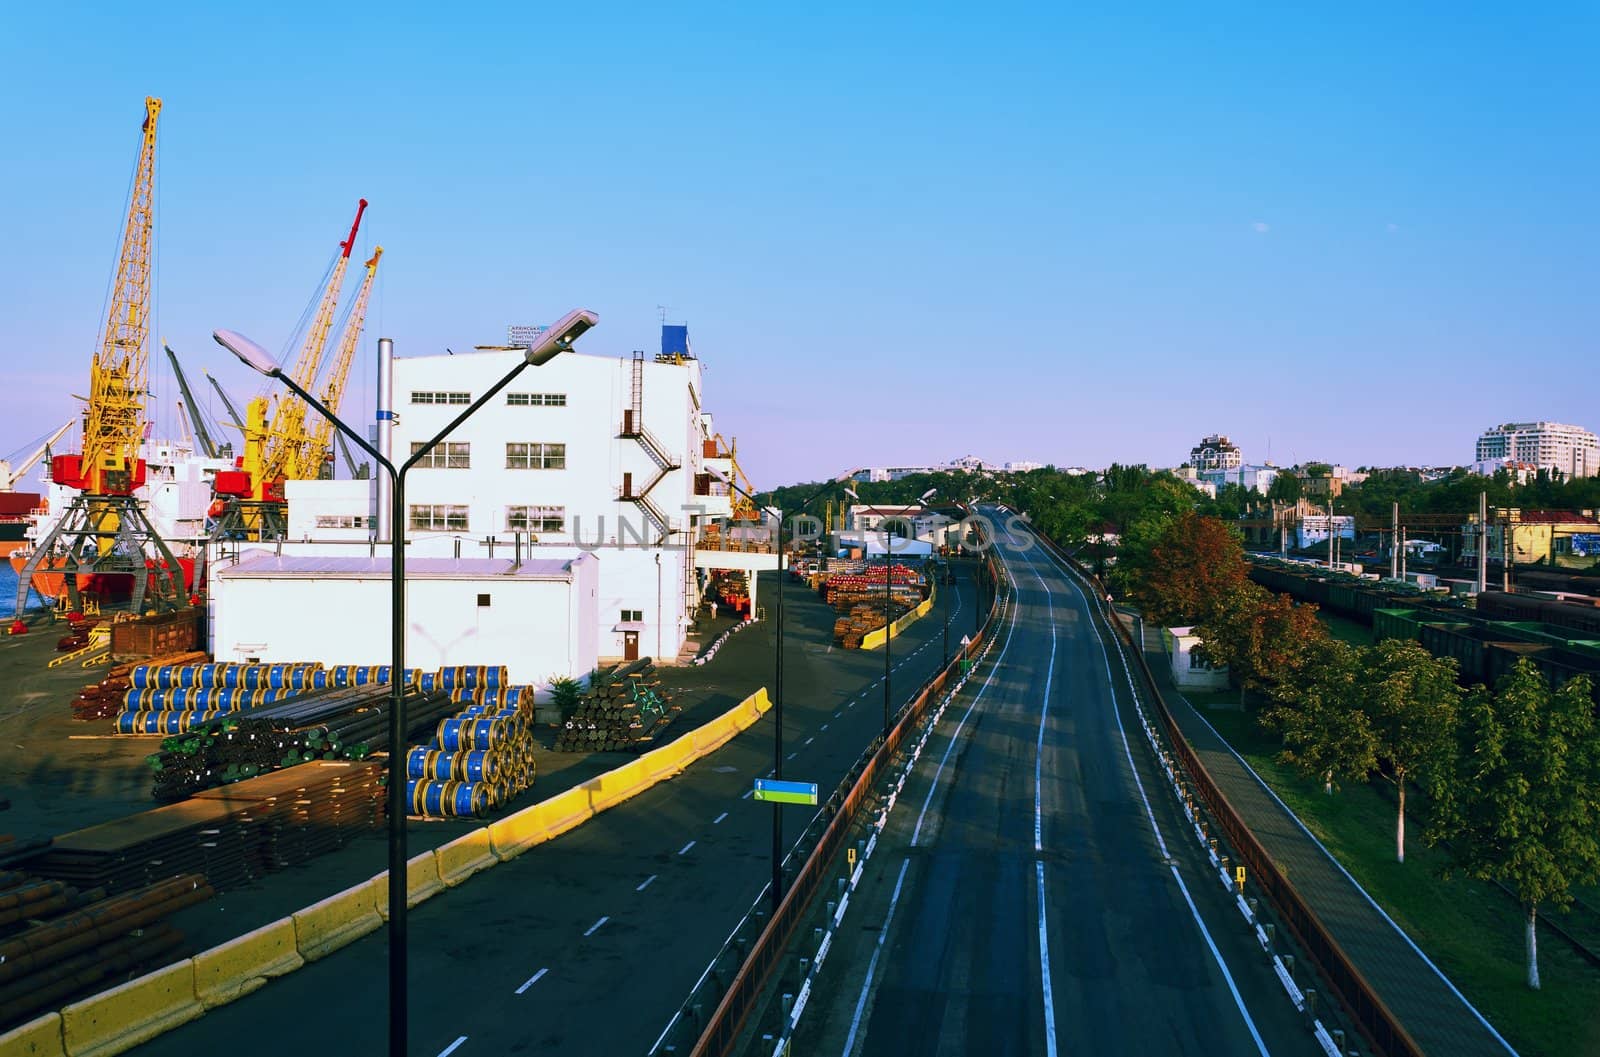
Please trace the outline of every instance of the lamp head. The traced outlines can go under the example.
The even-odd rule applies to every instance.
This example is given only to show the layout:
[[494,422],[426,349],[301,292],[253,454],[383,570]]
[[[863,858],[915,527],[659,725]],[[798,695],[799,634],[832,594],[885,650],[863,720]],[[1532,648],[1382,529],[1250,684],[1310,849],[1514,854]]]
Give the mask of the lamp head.
[[859,502],[861,501],[859,495],[854,488],[846,487],[844,490],[845,494]]
[[575,340],[598,323],[598,314],[586,309],[575,309],[566,315],[554,325],[539,335],[538,339],[525,353],[526,362],[533,366],[541,366],[562,352],[570,350]]
[[919,502],[925,502],[934,496],[937,492],[937,488],[930,488],[919,497]]
[[246,365],[268,377],[279,377],[283,370],[274,357],[262,346],[251,339],[235,331],[221,329],[213,332],[214,340],[230,351]]

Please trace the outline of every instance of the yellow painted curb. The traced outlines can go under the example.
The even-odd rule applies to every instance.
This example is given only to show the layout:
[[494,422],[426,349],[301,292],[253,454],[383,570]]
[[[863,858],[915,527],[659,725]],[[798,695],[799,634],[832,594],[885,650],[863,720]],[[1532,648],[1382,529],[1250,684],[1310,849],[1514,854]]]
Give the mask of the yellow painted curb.
[[[407,861],[407,908],[413,907],[445,889],[445,885],[440,876],[438,859],[432,850],[415,856]],[[374,875],[369,884],[376,911],[384,921],[388,920],[389,877],[387,871]]]
[[481,827],[434,849],[439,877],[446,886],[454,887],[482,870],[494,865],[499,861],[494,852],[488,827]]
[[299,969],[306,961],[298,949],[295,923],[292,918],[284,918],[204,951],[194,957],[196,995],[207,1010],[217,1007],[257,990],[270,979]]
[[120,1053],[202,1015],[205,1009],[196,996],[195,971],[193,960],[184,960],[63,1008],[61,1012],[62,1032],[66,1053],[72,1057],[106,1057]]
[[295,929],[297,949],[306,961],[314,961],[379,928],[383,920],[376,909],[371,882],[354,886],[294,913],[292,917]]
[[50,1012],[0,1035],[0,1057],[65,1057],[61,1013]]

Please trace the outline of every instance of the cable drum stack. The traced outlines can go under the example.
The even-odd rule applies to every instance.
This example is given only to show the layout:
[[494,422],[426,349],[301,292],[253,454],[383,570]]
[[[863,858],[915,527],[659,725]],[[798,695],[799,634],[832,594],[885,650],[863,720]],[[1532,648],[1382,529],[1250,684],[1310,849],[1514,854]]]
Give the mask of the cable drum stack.
[[532,785],[536,774],[532,718],[534,687],[507,685],[505,668],[466,666],[423,675],[421,684],[448,688],[454,705],[465,705],[453,716],[440,720],[432,743],[411,749],[407,756],[408,800],[414,815],[435,818],[479,818],[504,805]]
[[[134,668],[141,666],[141,662],[130,662],[113,666],[99,682],[88,684],[71,704],[73,718],[79,720],[97,720],[115,716],[124,708],[126,695],[131,687],[131,673]],[[206,654],[198,650],[164,656],[155,660],[142,662],[143,665],[187,665],[206,660]]]
[[651,743],[682,709],[665,694],[651,658],[643,658],[624,667],[598,672],[570,718],[565,721],[555,740],[555,750],[564,752],[641,751]]

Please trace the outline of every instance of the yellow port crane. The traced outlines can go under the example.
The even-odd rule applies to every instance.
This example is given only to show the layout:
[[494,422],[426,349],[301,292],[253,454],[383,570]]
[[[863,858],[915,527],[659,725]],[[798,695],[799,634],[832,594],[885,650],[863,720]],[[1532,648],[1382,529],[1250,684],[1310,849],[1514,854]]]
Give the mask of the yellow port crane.
[[[363,327],[370,292],[383,249],[379,245],[365,265],[365,274],[347,319],[336,354],[321,394],[321,401],[332,412],[338,412]],[[319,476],[322,468],[332,462],[333,422],[321,415],[312,430],[306,460],[307,476]]]
[[[284,481],[319,478],[323,459],[322,448],[314,451],[313,428],[306,423],[307,405],[297,395],[285,394],[276,397],[269,417],[267,397],[254,397],[246,406],[243,453],[238,470],[218,472],[212,484],[218,499],[213,505],[217,535],[256,538],[281,537],[286,529]],[[352,249],[368,202],[362,198],[347,238],[339,244],[339,253],[321,295],[318,306],[290,375],[299,386],[311,391],[319,372]]]
[[92,495],[129,495],[144,482],[144,463],[138,456],[145,424],[148,369],[148,329],[157,127],[162,101],[147,96],[139,157],[127,215],[109,313],[99,349],[92,363],[90,385],[80,454],[57,456],[52,464],[52,479]]
[[[157,136],[162,100],[146,96],[139,149],[105,325],[93,360],[80,451],[51,458],[51,480],[79,491],[58,521],[28,554],[19,575],[16,613],[23,613],[28,591],[35,583],[44,597],[65,595],[73,611],[95,600],[83,598],[82,588],[93,582],[97,592],[117,601],[126,596],[134,612],[143,612],[148,592],[157,606],[180,606],[186,603],[188,585],[183,567],[151,523],[135,493],[145,483],[146,465],[139,452],[145,439]],[[27,627],[20,619],[10,627],[14,633]]]

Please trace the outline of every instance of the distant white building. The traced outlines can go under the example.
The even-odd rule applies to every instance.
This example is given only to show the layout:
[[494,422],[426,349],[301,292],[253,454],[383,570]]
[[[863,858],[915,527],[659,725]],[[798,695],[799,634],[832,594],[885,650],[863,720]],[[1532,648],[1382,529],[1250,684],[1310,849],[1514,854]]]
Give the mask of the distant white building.
[[1173,680],[1180,690],[1210,690],[1226,688],[1229,680],[1228,666],[1214,667],[1195,650],[1204,642],[1192,627],[1175,627],[1168,630],[1172,638],[1171,662]]
[[1330,538],[1330,524],[1332,533],[1342,540],[1352,540],[1356,539],[1355,518],[1350,515],[1308,515],[1302,517],[1299,521],[1296,538],[1298,547],[1302,549],[1308,548],[1320,543],[1326,543]]
[[1004,464],[1004,471],[1010,473],[1025,473],[1035,471],[1044,468],[1045,464],[1032,461],[1023,460],[1021,461],[1009,461]]
[[1226,470],[1239,468],[1242,464],[1242,453],[1225,434],[1213,434],[1204,438],[1190,452],[1190,464],[1200,471]]
[[897,506],[889,505],[880,506],[860,504],[847,507],[845,530],[855,538],[882,536],[887,525],[887,530],[895,535],[936,545],[943,545],[955,522],[949,516],[920,505]]
[[1579,426],[1545,421],[1501,424],[1485,431],[1476,443],[1476,461],[1480,463],[1504,460],[1530,464],[1539,469],[1556,471],[1571,477],[1586,477],[1600,474],[1600,439],[1592,432]]

